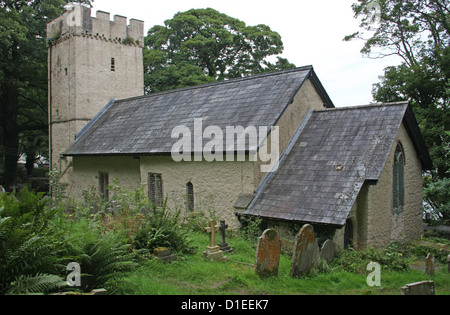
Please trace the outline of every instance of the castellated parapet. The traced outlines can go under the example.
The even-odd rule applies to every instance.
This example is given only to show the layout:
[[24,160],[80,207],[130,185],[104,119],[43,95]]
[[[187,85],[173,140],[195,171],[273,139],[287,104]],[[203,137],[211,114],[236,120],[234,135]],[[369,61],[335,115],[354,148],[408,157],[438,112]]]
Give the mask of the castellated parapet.
[[78,4],[74,4],[73,7],[47,25],[47,37],[50,43],[53,44],[60,42],[72,36],[81,36],[117,42],[121,42],[125,44],[136,45],[143,47],[144,41],[144,22],[136,19],[130,19],[128,26],[127,23],[127,18],[119,15],[114,15],[113,20],[111,22],[110,13],[102,11],[96,11],[96,17],[91,17],[91,8]]

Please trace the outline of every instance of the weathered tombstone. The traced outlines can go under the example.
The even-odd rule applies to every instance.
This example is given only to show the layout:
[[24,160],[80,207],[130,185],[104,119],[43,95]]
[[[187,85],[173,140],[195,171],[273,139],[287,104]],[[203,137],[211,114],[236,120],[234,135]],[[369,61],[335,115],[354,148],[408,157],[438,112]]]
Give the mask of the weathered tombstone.
[[448,267],[448,271],[450,274],[450,256],[449,254],[447,258]]
[[220,225],[219,229],[221,234],[221,241],[219,245],[220,249],[221,250],[225,253],[232,252],[234,249],[231,248],[228,244],[225,239],[226,238],[225,234],[228,227],[228,226],[223,219],[221,222],[220,220]]
[[402,295],[435,295],[435,291],[434,282],[432,281],[424,281],[416,283],[406,285],[406,286],[401,288]]
[[219,246],[216,246],[215,239],[215,233],[219,230],[219,226],[215,224],[215,220],[211,220],[210,223],[209,227],[206,227],[205,230],[209,235],[209,246],[206,247],[206,251],[203,254],[203,258],[209,258],[217,261],[226,260],[227,258],[223,255],[223,251],[220,250]]
[[313,227],[308,224],[303,226],[299,233],[297,235],[295,239],[294,248],[292,258],[290,273],[290,277],[298,277],[309,273],[312,269],[317,263],[319,256],[319,248],[315,238],[315,233]]
[[157,248],[154,250],[154,254],[156,257],[156,259],[165,263],[171,262],[177,259],[177,256],[174,254],[172,254],[170,249],[162,247],[163,248]]
[[433,254],[429,253],[426,259],[425,273],[429,275],[434,275],[435,271],[434,262],[434,258]]
[[275,229],[267,229],[258,239],[256,255],[255,260],[255,270],[257,274],[261,277],[266,277],[277,276],[278,272],[281,250],[281,242],[278,233]]
[[321,250],[320,252],[323,259],[329,264],[336,256],[336,247],[333,241],[329,240],[327,240],[322,246]]

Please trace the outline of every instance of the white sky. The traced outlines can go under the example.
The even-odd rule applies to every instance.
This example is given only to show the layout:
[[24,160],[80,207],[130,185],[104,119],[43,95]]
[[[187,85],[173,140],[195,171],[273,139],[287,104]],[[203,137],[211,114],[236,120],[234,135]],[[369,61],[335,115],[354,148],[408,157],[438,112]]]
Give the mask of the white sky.
[[111,13],[111,17],[116,14],[145,21],[145,34],[153,25],[164,25],[164,21],[173,17],[175,13],[186,11],[193,8],[211,8],[243,21],[248,25],[264,24],[280,34],[284,45],[284,50],[282,57],[286,58],[297,66],[313,65],[318,76],[336,106],[347,106],[368,104],[373,101],[371,92],[373,84],[378,82],[378,76],[382,75],[385,67],[399,63],[399,59],[395,57],[380,59],[376,60],[362,57],[360,51],[363,45],[362,41],[345,42],[341,40],[346,36],[360,30],[358,21],[354,18],[351,6],[357,0],[323,0],[319,1],[303,0],[278,0],[274,1],[260,0],[177,0],[156,1],[150,0],[94,0],[92,14],[99,10]]

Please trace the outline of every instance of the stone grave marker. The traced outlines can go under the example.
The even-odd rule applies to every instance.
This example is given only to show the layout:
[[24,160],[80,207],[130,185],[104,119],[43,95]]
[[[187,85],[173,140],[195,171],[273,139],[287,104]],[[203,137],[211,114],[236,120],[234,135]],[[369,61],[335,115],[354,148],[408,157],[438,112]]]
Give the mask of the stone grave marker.
[[434,275],[435,271],[434,261],[434,257],[433,254],[429,253],[427,256],[426,260],[425,273],[429,275]]
[[337,250],[336,252],[336,247],[333,241],[331,240],[327,240],[322,246],[322,247],[320,252],[323,259],[329,264],[336,256]]
[[205,230],[209,235],[209,246],[206,247],[206,251],[204,252],[203,253],[203,258],[208,259],[206,258],[212,259],[218,261],[226,260],[228,258],[223,255],[223,251],[220,250],[219,246],[216,246],[216,242],[215,237],[217,231],[219,230],[220,226],[216,224],[214,220],[210,220],[210,224],[209,227],[206,227]]
[[450,256],[449,254],[447,258],[448,267],[448,271],[450,274]]
[[165,263],[168,263],[177,260],[177,256],[174,254],[172,254],[170,249],[168,248],[160,247],[162,248],[158,248],[154,249],[154,254],[156,257],[156,259]]
[[412,283],[414,284],[409,284],[404,287],[401,288],[402,295],[435,295],[435,291],[434,282],[432,281],[421,281],[423,282]]
[[223,219],[221,222],[220,220],[220,225],[219,230],[221,234],[221,241],[219,245],[220,248],[224,253],[233,252],[234,249],[230,247],[226,241],[226,235],[225,237],[226,229],[229,227]]
[[294,248],[293,252],[290,272],[290,276],[294,278],[307,274],[308,274],[317,263],[320,255],[318,245],[315,237],[315,233],[313,228],[310,224],[305,224],[301,229],[297,235],[295,239]]
[[257,274],[261,277],[266,277],[277,276],[278,272],[281,250],[281,242],[278,233],[275,229],[267,229],[258,239],[256,255],[255,260],[255,270]]

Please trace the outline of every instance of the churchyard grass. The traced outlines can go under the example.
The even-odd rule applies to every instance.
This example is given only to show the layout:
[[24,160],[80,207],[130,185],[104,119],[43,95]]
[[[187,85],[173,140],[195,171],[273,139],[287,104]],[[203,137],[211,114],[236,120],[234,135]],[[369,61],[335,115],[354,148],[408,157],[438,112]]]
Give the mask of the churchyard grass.
[[224,262],[218,262],[202,259],[202,253],[208,241],[207,235],[200,232],[193,232],[190,236],[191,244],[199,249],[196,253],[179,256],[178,261],[167,264],[154,260],[149,260],[136,270],[127,276],[107,285],[108,291],[112,294],[151,295],[303,295],[381,295],[385,294],[394,295],[401,294],[400,288],[407,284],[425,280],[431,280],[435,282],[436,294],[450,295],[450,276],[447,271],[447,266],[442,265],[433,276],[426,275],[423,270],[409,269],[405,271],[392,270],[387,266],[381,269],[381,287],[369,287],[366,280],[369,272],[359,270],[347,271],[337,263],[331,263],[329,268],[325,271],[314,271],[309,275],[294,279],[289,276],[291,257],[285,253],[281,254],[278,277],[261,278],[256,274],[253,266],[255,257],[256,245],[253,241],[238,237],[229,238],[229,243],[234,249],[234,253],[227,253],[228,261]]

